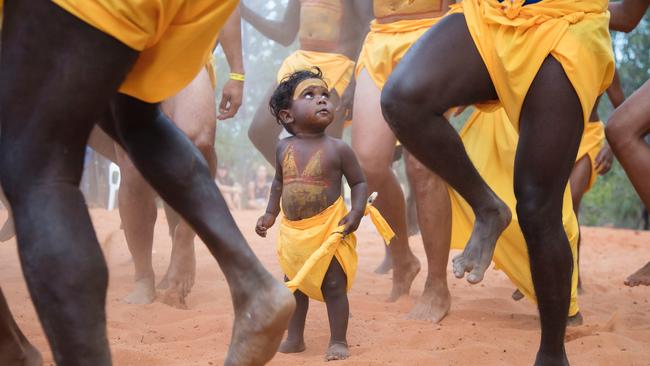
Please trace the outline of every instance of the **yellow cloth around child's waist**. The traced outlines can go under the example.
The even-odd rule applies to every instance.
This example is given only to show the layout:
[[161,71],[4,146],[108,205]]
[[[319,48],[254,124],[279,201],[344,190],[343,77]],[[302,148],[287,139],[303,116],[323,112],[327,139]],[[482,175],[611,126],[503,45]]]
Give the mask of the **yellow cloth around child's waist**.
[[[321,289],[322,282],[333,257],[335,257],[346,274],[348,291],[351,287],[356,275],[358,258],[356,251],[356,238],[353,233],[343,237],[342,233],[343,227],[337,226],[341,219],[348,214],[343,199],[339,198],[335,203],[317,215],[304,220],[292,221],[283,217],[281,221],[277,252],[281,268],[290,281],[286,285],[292,291],[299,290],[309,297],[317,300],[324,301]],[[384,219],[374,207],[368,206],[365,213],[370,216],[377,229],[387,244],[394,237],[394,233]]]

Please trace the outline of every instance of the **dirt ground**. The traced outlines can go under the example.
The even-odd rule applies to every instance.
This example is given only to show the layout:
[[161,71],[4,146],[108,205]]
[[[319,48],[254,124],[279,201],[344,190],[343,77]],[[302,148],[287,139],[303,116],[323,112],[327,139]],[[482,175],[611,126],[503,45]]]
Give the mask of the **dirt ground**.
[[[383,244],[368,222],[364,222],[358,232],[360,265],[357,279],[349,295],[352,316],[348,334],[352,355],[349,360],[336,362],[347,365],[467,365],[532,365],[537,347],[539,334],[536,308],[526,300],[514,302],[510,297],[514,287],[500,271],[489,271],[483,284],[472,286],[448,274],[453,303],[450,314],[439,324],[422,321],[406,320],[406,315],[423,289],[425,275],[421,273],[416,280],[410,296],[392,304],[384,302],[391,287],[391,275],[376,275],[372,271],[383,257]],[[117,211],[92,210],[92,215],[110,270],[110,281],[107,304],[109,336],[115,365],[222,365],[229,340],[233,316],[230,298],[225,280],[216,263],[197,238],[197,280],[188,300],[189,310],[180,310],[157,302],[143,306],[127,305],[120,300],[132,289],[133,269]],[[583,228],[583,248],[582,269],[585,291],[580,300],[585,325],[569,330],[568,354],[573,365],[650,365],[650,287],[629,288],[623,285],[624,278],[650,260],[650,233],[602,228]],[[19,264],[14,240],[0,245],[0,282],[17,321],[27,336],[42,352],[47,364],[52,364],[52,356],[30,300]],[[312,302],[305,332],[307,350],[300,354],[276,356],[270,365],[322,365],[329,334],[325,304]],[[266,239],[258,238],[253,231],[258,212],[238,210],[234,215],[241,229],[264,264],[280,279],[281,275],[275,256],[275,228]],[[154,266],[159,279],[166,270],[171,247],[164,216],[161,210],[155,236]],[[421,238],[411,237],[411,246],[425,266]],[[1,211],[0,219],[4,220],[7,211]]]

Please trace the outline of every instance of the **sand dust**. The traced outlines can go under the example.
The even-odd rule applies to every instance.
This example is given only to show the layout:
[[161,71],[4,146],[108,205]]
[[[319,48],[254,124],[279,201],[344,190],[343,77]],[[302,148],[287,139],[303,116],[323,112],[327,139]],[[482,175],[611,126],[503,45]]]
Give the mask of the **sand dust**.
[[[359,230],[358,243],[360,262],[358,276],[350,295],[351,318],[348,335],[352,355],[349,360],[335,363],[349,365],[475,365],[532,365],[538,342],[538,319],[535,307],[527,301],[514,302],[510,296],[514,288],[502,273],[490,270],[482,284],[471,286],[449,274],[452,303],[451,313],[439,324],[421,321],[406,320],[406,316],[422,289],[425,277],[422,272],[416,280],[410,297],[393,304],[384,303],[391,287],[390,275],[377,275],[371,272],[381,260],[384,252],[379,236],[374,233],[369,222],[364,222]],[[107,303],[109,336],[115,365],[218,365],[223,363],[232,324],[232,307],[226,283],[217,265],[205,247],[197,240],[197,281],[188,299],[189,310],[179,310],[157,302],[146,306],[128,305],[120,302],[131,290],[133,270],[117,211],[92,210],[92,216],[111,272]],[[583,273],[585,292],[579,300],[586,324],[568,331],[567,349],[572,365],[650,365],[650,287],[629,288],[623,285],[623,279],[650,260],[650,233],[602,228],[583,228]],[[14,240],[0,245],[0,282],[17,321],[27,336],[42,352],[47,364],[52,364],[52,357],[27,292],[19,264]],[[329,331],[324,303],[312,302],[305,332],[307,350],[299,354],[276,356],[271,365],[321,365],[328,341]],[[258,212],[240,211],[233,214],[260,259],[279,279],[281,275],[274,254],[276,232],[274,227],[267,239],[258,238],[253,231]],[[161,210],[155,236],[154,266],[159,280],[167,267],[171,244]],[[424,253],[419,237],[413,237],[410,244],[424,265]],[[7,211],[1,211],[0,219],[4,220]]]

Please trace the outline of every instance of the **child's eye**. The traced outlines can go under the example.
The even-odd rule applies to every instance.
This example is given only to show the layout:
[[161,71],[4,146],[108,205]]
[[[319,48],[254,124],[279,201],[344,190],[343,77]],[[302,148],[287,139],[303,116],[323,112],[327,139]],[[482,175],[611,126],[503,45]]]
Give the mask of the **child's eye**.
[[304,95],[305,99],[313,99],[314,95],[312,92],[306,92]]
[[330,97],[330,96],[329,92],[324,92],[323,94],[322,92],[322,97],[326,99],[329,99]]

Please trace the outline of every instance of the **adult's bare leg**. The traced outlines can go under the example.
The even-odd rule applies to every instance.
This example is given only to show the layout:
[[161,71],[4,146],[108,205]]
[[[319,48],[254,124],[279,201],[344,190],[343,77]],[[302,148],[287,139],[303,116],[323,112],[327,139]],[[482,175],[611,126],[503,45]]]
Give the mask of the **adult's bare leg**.
[[367,180],[369,192],[379,192],[375,205],[382,213],[396,234],[390,245],[393,265],[393,286],[388,301],[394,301],[403,295],[408,295],[412,282],[420,269],[420,263],[410,249],[408,241],[404,195],[397,179],[391,167],[393,160],[396,138],[382,117],[379,103],[380,91],[365,69],[358,76],[356,87],[352,129],[352,147],[358,158]]
[[[189,85],[175,96],[161,104],[161,109],[188,137],[201,153],[206,160],[212,177],[216,174],[216,151],[214,146],[216,130],[216,106],[213,89],[207,72],[204,68]],[[158,287],[165,290],[162,301],[174,307],[187,308],[185,299],[194,285],[196,269],[194,238],[195,234],[191,227],[183,220],[172,210],[167,210],[169,220],[173,226],[172,239],[172,250],[170,264],[162,282]]]
[[564,344],[564,338],[570,301],[573,258],[562,220],[563,197],[575,160],[584,127],[581,104],[572,85],[558,61],[549,56],[543,63],[530,88],[522,108],[519,139],[515,160],[514,177],[514,189],[517,200],[517,211],[519,220],[527,245],[531,267],[531,272],[539,309],[541,326],[541,341],[535,365],[568,365]]
[[[618,108],[608,122],[606,128],[606,133],[609,144],[646,207],[650,209],[650,146],[645,142],[644,138],[650,131],[650,82],[648,81]],[[624,280],[627,286],[650,285],[650,262]]]
[[[575,163],[570,176],[569,182],[571,190],[573,209],[577,219],[579,216],[580,205],[582,198],[587,191],[592,172],[591,161],[588,156],[585,156]],[[579,228],[580,231],[578,241],[578,270],[579,274],[578,281],[578,290],[582,293],[582,278],[580,274],[581,242],[581,229]]]
[[249,128],[248,133],[249,138],[253,144],[257,149],[272,166],[275,166],[276,160],[276,156],[277,138],[280,134],[282,130],[282,126],[278,124],[276,120],[270,112],[268,102],[277,85],[275,82],[265,95],[254,116]]
[[159,110],[157,105],[146,103],[119,93],[113,106],[113,112],[116,117],[116,125],[103,127],[123,146],[138,169],[161,197],[187,221],[206,244],[223,271],[231,291],[235,313],[235,322],[226,365],[257,365],[268,361],[275,353],[295,306],[293,297],[283,284],[274,279],[264,268],[246,242],[229,212],[226,205],[213,180],[206,161],[186,136]]
[[26,338],[14,320],[3,293],[0,288],[0,364],[7,366],[38,366],[42,365],[42,359],[39,352]]
[[[497,239],[510,222],[511,214],[506,204],[500,200],[480,176],[467,155],[459,135],[443,114],[452,107],[496,99],[496,94],[486,68],[471,38],[463,14],[453,14],[446,17],[424,34],[413,46],[393,72],[384,88],[381,98],[383,113],[396,135],[410,153],[454,188],[473,208],[476,218],[472,235],[463,252],[454,258],[454,274],[461,279],[468,272],[467,280],[471,283],[480,282],[492,259]],[[430,70],[425,73],[413,70]],[[437,65],[431,70],[429,65]]]
[[451,236],[451,203],[446,183],[418,161],[410,154],[406,154],[407,172],[411,182],[416,204],[418,221],[427,258],[427,276],[423,293],[409,314],[409,319],[428,320],[438,323],[448,314],[451,304],[451,297],[447,282],[447,265],[449,256]]
[[155,200],[156,194],[133,164],[124,150],[120,146],[115,146],[118,165],[120,166],[121,184],[118,194],[119,211],[128,248],[132,256],[135,270],[134,279],[135,285],[133,291],[124,298],[125,302],[132,304],[148,304],[153,302],[156,296],[155,285],[155,275],[152,262],[152,256],[154,229],[157,217],[157,209]]
[[650,145],[643,139],[650,131],[650,85],[650,81],[648,81],[625,101],[614,113],[608,121],[606,128],[606,133],[608,141],[617,158],[625,170],[630,180],[646,207],[650,207]]
[[0,174],[5,192],[12,206],[18,239],[18,247],[23,270],[33,302],[50,344],[55,362],[62,365],[109,365],[111,361],[106,332],[105,301],[108,273],[83,197],[78,187],[81,176],[86,143],[94,123],[106,109],[110,100],[137,57],[136,52],[80,20],[50,1],[5,1],[0,79],[0,109],[2,116],[0,139]]

